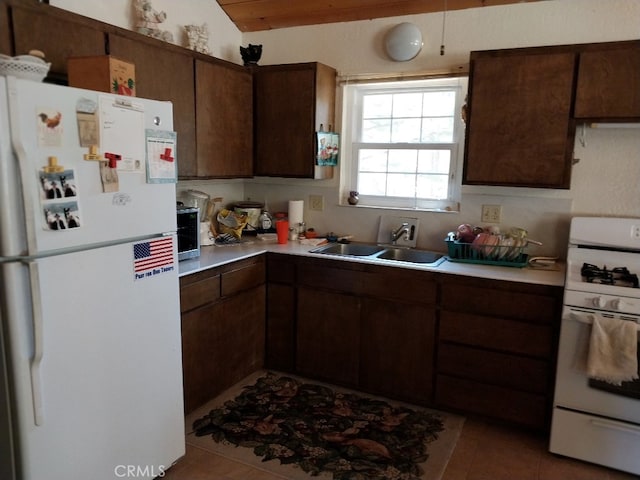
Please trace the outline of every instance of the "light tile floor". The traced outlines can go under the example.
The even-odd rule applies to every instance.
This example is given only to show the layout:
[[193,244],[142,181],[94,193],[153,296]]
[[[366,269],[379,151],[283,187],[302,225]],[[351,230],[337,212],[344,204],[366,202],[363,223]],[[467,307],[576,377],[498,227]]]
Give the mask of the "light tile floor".
[[[442,480],[627,480],[636,479],[640,477],[552,454],[547,451],[547,439],[543,436],[505,426],[498,426],[484,421],[467,418],[465,425]],[[166,472],[164,480],[282,480],[284,477],[265,472],[188,445],[186,456],[177,464]]]

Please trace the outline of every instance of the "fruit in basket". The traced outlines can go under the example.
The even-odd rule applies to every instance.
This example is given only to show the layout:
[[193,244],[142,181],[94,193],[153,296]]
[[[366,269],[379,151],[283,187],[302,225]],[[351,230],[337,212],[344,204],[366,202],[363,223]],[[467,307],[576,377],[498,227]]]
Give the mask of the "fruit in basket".
[[472,243],[476,237],[473,226],[469,224],[461,224],[457,229],[456,234],[456,238],[459,242],[468,243]]

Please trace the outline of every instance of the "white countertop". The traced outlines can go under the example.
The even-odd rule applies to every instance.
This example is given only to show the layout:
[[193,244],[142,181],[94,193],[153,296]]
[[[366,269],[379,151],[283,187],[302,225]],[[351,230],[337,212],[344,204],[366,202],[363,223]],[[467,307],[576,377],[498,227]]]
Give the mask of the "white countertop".
[[527,267],[522,268],[476,264],[453,262],[446,260],[438,266],[432,267],[419,264],[386,260],[309,253],[315,247],[308,245],[303,245],[298,242],[289,242],[285,245],[256,240],[252,243],[246,243],[237,245],[217,246],[202,246],[200,258],[186,260],[179,262],[179,275],[182,276],[240,260],[264,253],[269,252],[321,258],[329,258],[336,260],[404,268],[448,274],[462,275],[482,278],[556,286],[564,286],[565,276],[565,264],[557,263],[554,270],[544,270]]

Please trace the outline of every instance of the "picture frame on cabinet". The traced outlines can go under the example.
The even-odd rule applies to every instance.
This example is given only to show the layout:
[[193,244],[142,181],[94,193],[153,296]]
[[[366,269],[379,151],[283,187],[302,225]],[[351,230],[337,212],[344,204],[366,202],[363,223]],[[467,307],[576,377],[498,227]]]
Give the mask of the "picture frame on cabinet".
[[317,132],[317,144],[316,165],[321,166],[335,166],[338,164],[339,150],[339,134],[331,132]]

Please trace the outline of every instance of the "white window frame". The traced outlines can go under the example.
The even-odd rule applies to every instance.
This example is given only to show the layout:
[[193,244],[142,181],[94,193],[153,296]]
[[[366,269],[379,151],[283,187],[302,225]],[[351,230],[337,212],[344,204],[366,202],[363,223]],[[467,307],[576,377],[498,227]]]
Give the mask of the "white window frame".
[[[374,146],[378,148],[386,146],[396,149],[416,149],[417,144],[424,149],[449,149],[451,153],[451,162],[449,174],[448,198],[440,200],[424,199],[414,199],[410,197],[396,197],[361,195],[357,206],[408,210],[443,211],[450,212],[459,210],[461,194],[461,174],[464,151],[464,139],[465,127],[460,114],[467,90],[468,76],[457,76],[444,78],[387,82],[347,84],[343,85],[343,128],[341,182],[341,204],[346,205],[346,199],[350,191],[357,191],[358,169],[358,149]],[[416,89],[437,90],[454,90],[456,94],[453,141],[449,143],[418,144],[409,143],[371,144],[359,142],[362,114],[362,97],[364,93],[392,91],[394,93],[401,93],[405,91],[415,91]]]

